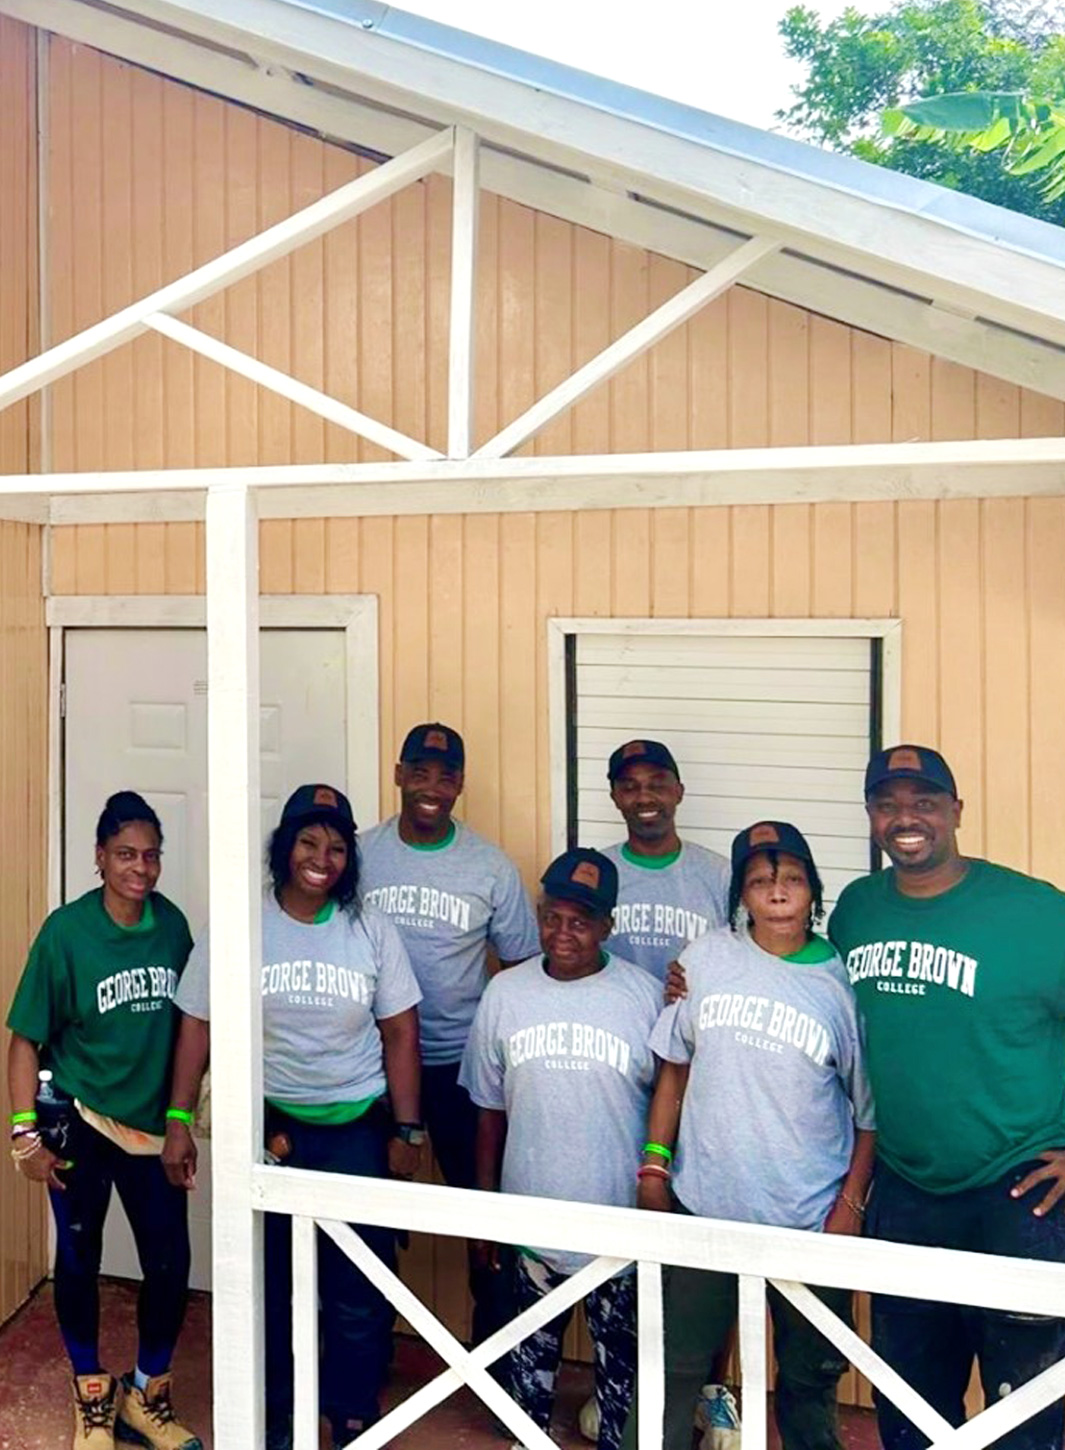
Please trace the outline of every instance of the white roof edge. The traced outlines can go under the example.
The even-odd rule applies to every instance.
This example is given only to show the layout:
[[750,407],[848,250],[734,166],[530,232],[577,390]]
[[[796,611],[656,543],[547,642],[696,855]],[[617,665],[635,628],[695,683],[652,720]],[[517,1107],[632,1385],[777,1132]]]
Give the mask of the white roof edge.
[[925,217],[1038,258],[1065,266],[1065,229],[963,193],[679,102],[372,0],[284,0],[289,4],[476,68],[712,148],[738,158],[749,159],[789,174],[800,175],[833,189],[860,195],[917,216]]

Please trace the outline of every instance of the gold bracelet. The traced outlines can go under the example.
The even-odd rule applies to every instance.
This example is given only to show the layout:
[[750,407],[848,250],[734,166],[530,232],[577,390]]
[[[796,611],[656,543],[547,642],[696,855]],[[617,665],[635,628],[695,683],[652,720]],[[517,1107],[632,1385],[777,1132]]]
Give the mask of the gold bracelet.
[[860,1219],[864,1219],[865,1215],[865,1207],[853,1199],[846,1193],[841,1191],[839,1195],[840,1200]]

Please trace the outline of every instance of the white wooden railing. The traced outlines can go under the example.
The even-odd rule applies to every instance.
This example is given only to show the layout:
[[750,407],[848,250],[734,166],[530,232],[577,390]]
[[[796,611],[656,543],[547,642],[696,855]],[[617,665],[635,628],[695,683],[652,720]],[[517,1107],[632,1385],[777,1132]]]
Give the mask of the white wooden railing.
[[[767,1438],[765,1292],[770,1282],[820,1329],[866,1377],[928,1436],[934,1450],[981,1450],[1065,1394],[1065,1360],[1056,1363],[955,1430],[805,1286],[812,1284],[892,1294],[1030,1314],[1060,1315],[1065,1307],[1065,1265],[623,1209],[259,1166],[251,1171],[253,1207],[293,1216],[293,1338],[296,1366],[295,1450],[314,1450],[318,1443],[316,1253],[316,1224],[359,1266],[449,1366],[358,1437],[358,1450],[377,1450],[463,1385],[468,1385],[530,1450],[551,1450],[553,1443],[488,1374],[486,1367],[628,1262],[636,1261],[639,1278],[639,1450],[660,1450],[664,1407],[661,1264],[725,1271],[739,1274],[740,1353],[744,1387],[744,1450],[764,1450]],[[589,1265],[475,1349],[468,1351],[402,1281],[377,1259],[345,1221],[353,1219],[368,1225],[499,1241],[545,1243],[598,1256]]]

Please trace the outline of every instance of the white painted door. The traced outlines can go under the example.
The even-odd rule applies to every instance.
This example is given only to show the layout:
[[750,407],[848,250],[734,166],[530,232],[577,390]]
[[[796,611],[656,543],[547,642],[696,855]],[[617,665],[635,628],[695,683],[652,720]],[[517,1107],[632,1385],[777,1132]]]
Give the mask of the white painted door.
[[[206,704],[206,634],[198,629],[85,629],[69,629],[65,635],[66,721],[64,755],[64,896],[68,901],[94,886],[95,824],[106,797],[118,788],[138,790],[158,810],[164,829],[164,863],[160,889],[186,912],[194,936],[206,921],[208,910]],[[261,761],[263,842],[276,823],[285,797],[300,783],[312,780],[345,783],[346,658],[343,630],[268,630],[261,634]],[[201,1141],[199,1184],[190,1201],[194,1288],[207,1288],[210,1282],[210,1144]],[[105,1233],[104,1272],[132,1278],[140,1277],[131,1232],[116,1200]]]

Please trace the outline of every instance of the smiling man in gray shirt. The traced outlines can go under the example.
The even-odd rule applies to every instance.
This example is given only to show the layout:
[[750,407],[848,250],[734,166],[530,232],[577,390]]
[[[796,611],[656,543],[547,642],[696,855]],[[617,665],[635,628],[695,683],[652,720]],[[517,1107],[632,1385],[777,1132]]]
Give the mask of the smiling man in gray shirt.
[[[423,995],[420,1011],[423,1110],[436,1158],[448,1185],[475,1187],[474,1146],[477,1114],[464,1088],[458,1085],[459,1066],[477,1007],[488,980],[487,957],[490,946],[504,967],[526,959],[539,946],[535,919],[516,867],[500,849],[452,817],[464,784],[465,752],[461,735],[449,726],[433,721],[415,726],[406,735],[394,775],[401,797],[401,812],[360,837],[363,898],[390,917],[399,931]],[[473,1339],[479,1342],[510,1317],[505,1275],[486,1272],[471,1264],[470,1285],[474,1300]]]
[[612,801],[624,818],[628,839],[604,852],[616,865],[620,882],[610,948],[664,980],[668,964],[677,959],[689,942],[726,923],[730,867],[722,855],[691,842],[681,842],[674,819],[685,794],[677,763],[667,746],[655,740],[631,740],[615,749],[607,767]]

